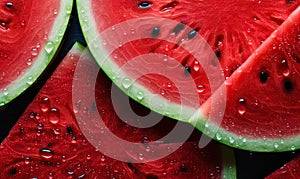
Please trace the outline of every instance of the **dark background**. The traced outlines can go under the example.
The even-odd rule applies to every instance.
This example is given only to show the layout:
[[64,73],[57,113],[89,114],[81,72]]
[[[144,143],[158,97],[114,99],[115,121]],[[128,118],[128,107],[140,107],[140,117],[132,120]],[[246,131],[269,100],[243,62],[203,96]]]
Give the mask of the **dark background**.
[[[84,45],[86,45],[80,27],[76,10],[76,6],[74,6],[69,26],[65,36],[65,40],[62,45],[60,50],[53,62],[37,82],[32,85],[28,90],[12,102],[4,107],[0,108],[0,143],[7,136],[10,130],[14,125],[20,116],[33,99],[39,90],[43,85],[56,68],[60,62],[71,48],[76,41],[80,42]],[[240,150],[235,149],[235,152],[237,168],[237,173],[238,179],[258,179],[263,178],[267,176],[274,171],[282,166],[287,162],[293,159],[300,151],[291,152],[277,153],[259,153]]]

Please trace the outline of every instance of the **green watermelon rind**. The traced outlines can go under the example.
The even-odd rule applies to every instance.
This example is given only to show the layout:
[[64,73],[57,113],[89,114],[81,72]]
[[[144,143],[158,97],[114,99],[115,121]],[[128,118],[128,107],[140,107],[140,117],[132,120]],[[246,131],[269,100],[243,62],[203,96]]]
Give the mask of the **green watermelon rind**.
[[[232,149],[226,146],[220,145],[220,149],[222,160],[222,178],[227,179],[225,178],[231,179],[235,179],[236,177],[236,166],[234,152]],[[78,42],[76,42],[72,48],[70,52],[75,55],[77,55],[77,54],[81,56],[82,54],[86,55],[86,53],[83,53],[87,48],[82,45]],[[82,58],[85,59],[87,58]]]
[[41,50],[34,63],[26,70],[24,74],[19,77],[6,87],[5,88],[5,92],[0,90],[0,107],[6,105],[21,94],[33,84],[40,76],[46,68],[53,58],[58,50],[61,44],[69,21],[71,15],[71,11],[73,6],[73,0],[61,0],[61,4],[60,9],[58,12],[57,17],[54,22],[53,27],[50,31],[47,42],[53,42],[53,49],[49,54],[45,50]]
[[[286,139],[282,138],[252,138],[240,136],[221,128],[213,123],[207,121],[207,118],[202,115],[200,110],[188,107],[184,107],[166,100],[162,97],[157,98],[157,104],[168,103],[167,109],[163,111],[159,108],[153,108],[147,100],[154,96],[149,90],[138,84],[134,83],[129,90],[122,88],[121,80],[117,80],[115,72],[118,71],[118,66],[111,60],[107,60],[100,66],[103,70],[120,89],[134,100],[154,111],[174,119],[192,124],[196,128],[213,139],[232,147],[250,151],[263,152],[274,152],[291,151],[300,148],[300,136],[292,137]],[[86,41],[92,54],[95,58],[98,64],[101,64],[99,59],[107,57],[105,49],[97,40],[95,37],[98,37],[99,33],[97,29],[96,23],[91,10],[91,4],[89,0],[85,1],[77,0],[77,7],[80,24]],[[144,92],[144,98],[141,102],[135,97],[137,92],[140,91]],[[117,74],[127,79],[129,77],[124,74]],[[195,115],[188,115],[193,114]]]

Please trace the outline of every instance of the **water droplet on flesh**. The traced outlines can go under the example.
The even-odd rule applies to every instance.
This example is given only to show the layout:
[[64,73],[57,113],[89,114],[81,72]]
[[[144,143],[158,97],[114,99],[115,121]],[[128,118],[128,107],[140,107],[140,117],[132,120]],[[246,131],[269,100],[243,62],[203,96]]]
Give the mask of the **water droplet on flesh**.
[[281,63],[281,71],[283,75],[287,77],[288,75],[289,77],[290,71],[288,66],[288,62],[286,60],[282,60]]
[[37,56],[39,52],[38,53],[38,48],[34,47],[31,49],[31,55],[35,57],[36,56]]
[[198,93],[202,93],[206,90],[205,89],[204,85],[201,85],[201,84],[197,86],[197,91]]
[[42,97],[40,104],[40,107],[41,111],[46,112],[47,112],[50,107],[50,99],[47,97]]
[[49,121],[53,124],[57,124],[60,120],[60,111],[56,108],[51,108],[51,110],[49,112]]
[[239,114],[242,115],[246,112],[246,107],[245,106],[246,102],[245,99],[241,98],[239,99],[238,110]]
[[47,148],[43,148],[41,149],[40,149],[39,153],[41,157],[46,158],[44,159],[49,159],[53,157],[54,153],[53,151]]
[[195,61],[194,65],[194,69],[195,71],[199,71],[200,68],[199,61]]

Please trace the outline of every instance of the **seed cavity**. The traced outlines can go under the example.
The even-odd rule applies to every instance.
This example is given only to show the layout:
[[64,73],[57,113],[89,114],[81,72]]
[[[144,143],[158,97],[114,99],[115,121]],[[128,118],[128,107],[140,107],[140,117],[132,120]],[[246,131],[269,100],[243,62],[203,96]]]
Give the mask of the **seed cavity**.
[[160,33],[160,28],[158,27],[154,27],[151,34],[151,37],[154,38],[158,37]]
[[224,35],[217,35],[215,42],[215,45],[216,47],[222,45],[224,40]]
[[174,8],[178,5],[178,2],[177,1],[173,1],[167,4],[162,7],[161,6],[161,11],[164,12],[169,11]]
[[260,73],[260,79],[261,83],[266,83],[269,78],[269,74],[267,72],[263,71],[261,72]]
[[[291,55],[294,60],[298,63],[300,64],[300,59],[295,53],[291,52]],[[299,34],[298,36],[300,36]]]
[[138,7],[142,9],[147,9],[151,7],[152,5],[153,4],[147,1],[144,1],[140,3],[139,2]]
[[288,79],[284,80],[283,86],[286,92],[289,92],[293,91],[294,87],[294,85],[292,81]]
[[279,17],[271,16],[271,20],[277,24],[277,25],[281,25],[284,21],[284,19],[282,19]]

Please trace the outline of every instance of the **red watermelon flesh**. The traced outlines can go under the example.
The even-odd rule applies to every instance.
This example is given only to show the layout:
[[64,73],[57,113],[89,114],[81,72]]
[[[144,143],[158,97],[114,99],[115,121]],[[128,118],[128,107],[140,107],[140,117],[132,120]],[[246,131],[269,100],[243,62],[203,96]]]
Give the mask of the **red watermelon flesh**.
[[[297,135],[298,126],[292,126],[285,120],[293,120],[297,123],[298,100],[297,85],[293,82],[297,77],[296,61],[298,61],[298,32],[297,15],[300,1],[212,1],[154,1],[136,1],[132,2],[116,1],[106,1],[99,3],[95,1],[77,1],[79,17],[84,35],[95,58],[115,84],[134,99],[153,110],[172,118],[191,123],[208,135],[222,142],[232,146],[254,151],[274,151],[293,150],[299,146]],[[294,73],[292,68],[288,78],[281,75],[275,86],[271,83],[264,83],[264,79],[271,71],[264,72],[262,64],[267,68],[272,64],[276,66],[273,59],[282,57],[286,58],[282,65],[295,66]],[[197,34],[202,35],[219,58],[216,62],[209,52],[197,60],[184,48],[195,45],[193,50],[203,52],[203,40],[199,47]],[[152,53],[165,55],[170,58],[175,58],[182,66],[169,66],[168,59],[161,58],[160,64],[153,56],[149,56],[131,65],[136,57]],[[147,70],[147,68],[153,69],[158,68],[161,72],[154,74],[148,74],[141,77],[131,86],[124,87],[123,81]],[[217,79],[219,70],[218,61],[222,65],[222,71],[228,79],[220,89],[206,104],[204,103],[211,95],[219,84]],[[174,77],[167,79],[160,73],[173,68]],[[157,18],[149,23],[141,23],[132,19],[147,19],[148,17]],[[138,100],[136,93],[141,91],[146,94],[143,100]],[[158,93],[160,97],[153,105],[149,99]],[[123,73],[115,72],[121,69],[128,64],[132,66]],[[225,117],[219,130],[223,110],[227,104]],[[273,103],[271,94],[277,94],[273,101],[282,100],[280,105]],[[205,104],[200,111],[200,116],[195,116],[198,106]],[[176,20],[177,24],[162,20],[161,17]],[[194,83],[190,86],[184,83],[189,80],[190,74]],[[184,94],[178,91],[181,86],[187,89]],[[206,120],[212,116],[216,118],[209,124]],[[211,116],[201,117],[202,111]],[[153,60],[159,66],[151,66]],[[171,83],[175,80],[179,81],[179,85]],[[267,88],[266,93],[258,93]],[[127,44],[128,39],[135,39]],[[108,13],[107,9],[115,10]],[[214,80],[208,80],[210,75]],[[225,92],[229,94],[225,99]],[[281,119],[280,123],[274,120]],[[232,72],[235,76],[230,78]],[[111,55],[107,60],[106,55]],[[269,60],[261,60],[265,57]],[[292,63],[290,59],[296,59]],[[193,11],[196,7],[198,11]],[[259,51],[254,50],[259,47]],[[285,140],[287,136],[290,140]],[[293,13],[292,17],[288,17]]]
[[274,172],[268,176],[267,175],[266,179],[295,179],[299,178],[300,174],[300,158],[299,156],[297,157],[291,161],[284,165],[279,169]]
[[65,32],[72,8],[72,0],[64,0],[46,1],[43,3],[37,0],[0,0],[0,67],[0,107],[12,100],[30,86],[39,76],[47,66],[57,50]]
[[295,179],[299,178],[300,174],[300,157],[298,156],[293,160],[286,164],[285,164],[279,169],[274,172],[265,178],[268,179],[282,179],[284,178]]
[[[90,55],[86,54],[81,57],[81,63],[87,71],[82,71],[75,74],[94,75],[98,73],[95,93],[97,103],[85,106],[90,90],[87,81],[74,75],[75,67],[79,67],[78,62],[84,48],[76,44],[43,87],[18,121],[0,147],[1,159],[0,168],[2,169],[1,178],[31,178],[35,177],[42,178],[164,178],[210,178],[235,177],[235,170],[232,153],[217,143],[212,143],[204,149],[199,149],[196,141],[190,141],[185,143],[175,152],[159,160],[145,163],[135,163],[136,160],[144,160],[141,155],[126,155],[126,149],[119,146],[110,138],[106,136],[106,131],[101,130],[104,126],[98,125],[97,114],[100,114],[107,127],[114,133],[120,137],[131,142],[142,143],[143,150],[146,152],[171,150],[173,145],[164,140],[152,146],[150,142],[163,137],[170,128],[169,119],[165,118],[156,126],[146,129],[131,127],[119,119],[114,111],[110,97],[110,89],[112,84],[92,59]],[[96,135],[101,135],[104,142],[108,143],[110,147],[114,148],[127,158],[128,163],[113,159],[96,150],[96,149],[83,134],[80,127]],[[88,96],[81,101],[72,101],[72,90],[73,77],[81,85],[82,93]],[[83,114],[86,120],[84,121],[78,118],[78,114]],[[137,108],[144,109],[137,104],[132,104]]]
[[[198,59],[183,48],[189,44],[197,45],[197,41],[194,39],[197,33],[205,39],[216,54],[223,69],[225,77],[229,77],[251,54],[289,15],[300,4],[299,0],[291,2],[283,0],[279,1],[210,1],[192,1],[188,0],[174,1],[126,1],[122,0],[106,1],[91,1],[78,2],[79,16],[82,20],[82,27],[89,22],[93,22],[83,29],[86,39],[90,45],[96,59],[102,58],[96,54],[99,49],[93,47],[93,41],[96,34],[90,34],[89,28],[97,28],[98,35],[106,29],[115,29],[119,33],[106,37],[102,37],[107,45],[112,44],[117,37],[122,40],[128,38],[133,32],[135,37],[148,35],[149,39],[137,40],[127,44],[120,42],[122,47],[114,51],[111,55],[111,59],[120,66],[122,66],[133,58],[143,54],[155,53],[162,54],[170,58],[174,58],[184,66],[177,69],[177,76],[173,78],[184,78],[185,73],[190,73],[195,82],[196,89],[195,93],[199,94],[201,104],[210,96],[212,90],[205,72],[201,66],[202,63],[208,63],[211,69],[219,61],[213,58]],[[178,90],[172,82],[173,79],[167,79],[158,75],[146,75],[138,81],[153,93],[159,94],[169,100],[180,103]],[[152,23],[145,27],[141,27],[138,23],[131,29],[121,29],[118,31],[118,24],[131,19],[150,17],[165,18],[176,20],[178,24],[167,25],[163,25],[162,22]],[[167,64],[161,59],[162,66]],[[93,17],[88,20],[84,19],[89,16]],[[103,70],[108,73],[108,68]],[[163,40],[157,40],[156,38],[165,39]],[[167,43],[166,39],[172,41]],[[199,64],[199,60],[204,62]],[[108,74],[112,78],[113,75]]]
[[[300,64],[300,7],[298,7],[282,25],[265,41],[263,45],[254,52],[249,58],[225,83],[227,96],[226,101],[227,106],[221,126],[219,139],[226,141],[233,146],[260,151],[267,151],[271,149],[275,151],[294,150],[300,147],[299,136],[300,122],[299,124],[300,115],[299,111],[300,107],[300,92],[299,88]],[[210,111],[210,100],[202,106],[202,111]],[[221,100],[224,99],[222,92],[217,92],[214,97]],[[223,137],[224,130],[229,131],[229,135]],[[245,142],[241,142],[240,135]]]

